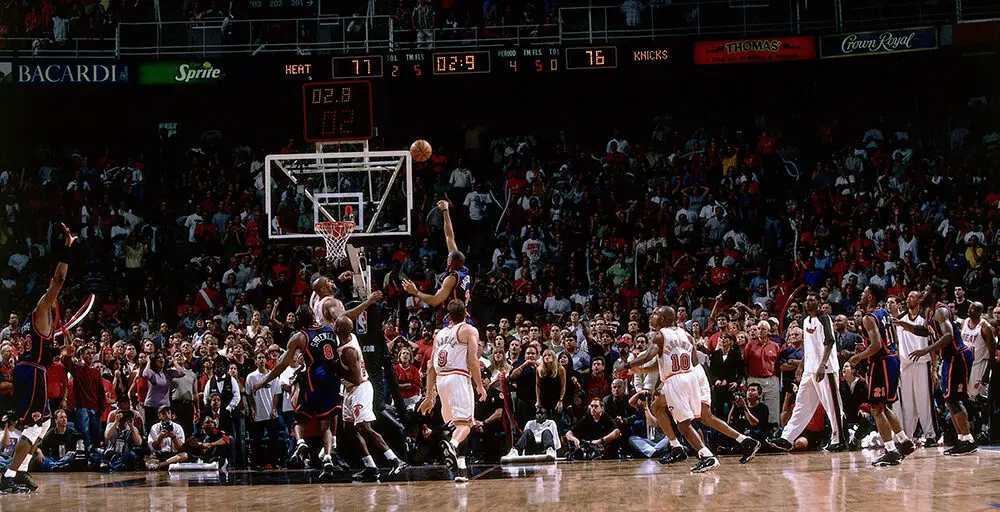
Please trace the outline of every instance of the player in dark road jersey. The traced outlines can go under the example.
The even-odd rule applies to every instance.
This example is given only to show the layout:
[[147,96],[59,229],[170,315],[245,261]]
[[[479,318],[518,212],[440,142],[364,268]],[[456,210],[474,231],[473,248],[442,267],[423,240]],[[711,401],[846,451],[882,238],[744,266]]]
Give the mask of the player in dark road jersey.
[[[472,324],[471,318],[468,313],[471,294],[471,277],[468,269],[465,265],[465,256],[458,249],[450,216],[448,202],[443,200],[437,202],[437,207],[443,212],[445,237],[448,250],[447,275],[442,281],[440,287],[434,295],[427,294],[419,291],[414,283],[409,280],[403,280],[404,289],[409,293],[432,307],[436,307],[450,300],[457,300],[466,305],[466,323]],[[449,327],[451,319],[445,315],[444,326]]]
[[952,448],[945,451],[945,455],[962,455],[974,453],[979,449],[969,427],[968,415],[964,406],[964,401],[968,400],[968,381],[973,358],[972,352],[965,344],[957,324],[949,307],[940,301],[946,297],[943,285],[929,284],[924,289],[922,303],[927,309],[925,316],[928,320],[926,326],[917,326],[902,320],[897,320],[896,324],[905,330],[920,336],[930,336],[934,341],[928,347],[914,351],[910,356],[913,360],[938,350],[941,361],[941,372],[940,383],[952,421],[958,435],[958,439]]
[[[25,323],[23,347],[14,371],[14,391],[17,398],[16,426],[20,433],[20,440],[16,446],[14,455],[0,482],[0,493],[34,492],[38,488],[27,473],[29,463],[38,446],[51,424],[47,399],[46,370],[52,363],[57,351],[55,336],[59,320],[58,304],[57,300],[68,271],[69,251],[76,239],[63,223],[64,245],[53,244],[54,256],[58,262],[50,285]],[[68,345],[73,339],[66,334],[63,341]]]

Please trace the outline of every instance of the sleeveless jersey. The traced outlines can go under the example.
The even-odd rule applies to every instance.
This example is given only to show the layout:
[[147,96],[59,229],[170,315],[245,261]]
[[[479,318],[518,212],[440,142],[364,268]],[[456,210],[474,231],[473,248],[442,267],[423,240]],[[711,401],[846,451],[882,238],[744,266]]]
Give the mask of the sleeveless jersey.
[[[456,279],[456,283],[452,290],[451,299],[463,302],[466,306],[466,314],[465,323],[472,324],[472,320],[469,311],[469,306],[471,299],[471,276],[467,267],[463,267],[460,269],[452,271],[447,275],[454,275]],[[442,324],[446,327],[452,324],[450,317],[445,312]]]
[[328,299],[334,299],[334,296],[319,297],[314,291],[310,299],[310,305],[313,311],[314,321],[318,326],[330,326],[331,324],[326,318],[324,314],[323,307]]
[[937,309],[942,308],[946,311],[946,321],[951,327],[951,333],[953,337],[952,343],[941,347],[940,350],[940,356],[942,359],[949,358],[960,352],[968,349],[962,337],[959,326],[954,320],[954,316],[948,305],[939,302],[934,308],[928,311],[925,315],[931,331],[934,335],[934,342],[946,333],[942,332],[938,322],[934,321],[934,316]]
[[[910,363],[910,354],[917,350],[928,347],[927,337],[915,335],[897,326],[896,331],[899,344],[899,354],[904,367]],[[925,326],[926,324],[924,317],[918,314],[915,318],[910,318],[908,311],[904,316],[907,321],[917,326]],[[930,362],[931,357],[928,353],[917,360],[922,363]]]
[[[891,315],[883,308],[877,308],[869,314],[874,320],[882,342],[880,349],[871,359],[877,359],[897,355],[897,345],[896,330],[891,321]],[[872,344],[866,329],[861,329],[862,337],[866,348]]]
[[676,374],[690,372],[692,365],[691,356],[693,345],[685,334],[669,328],[661,328],[660,333],[663,338],[663,345],[658,357],[659,372],[661,380],[665,381],[670,377]]
[[53,333],[46,337],[41,336],[35,326],[34,317],[34,312],[29,313],[27,321],[21,326],[21,334],[23,341],[23,347],[18,356],[18,362],[23,362],[32,363],[47,368],[52,365],[57,351],[55,347],[54,333],[55,326],[53,325]]
[[[343,352],[348,348],[354,348],[357,352],[361,368],[361,383],[368,381],[369,378],[360,344],[356,336],[352,333],[348,342],[342,344],[337,347],[337,353],[341,361],[341,367],[347,370],[347,368],[343,362]],[[356,386],[345,379],[342,383],[345,391],[350,391]]]
[[963,320],[961,332],[962,339],[965,345],[972,348],[974,360],[977,361],[989,359],[989,355],[986,344],[981,332],[982,326],[984,321],[981,317],[979,322],[973,329],[970,325],[971,319]]
[[315,326],[301,330],[307,336],[308,342],[304,356],[305,362],[310,371],[318,367],[327,366],[335,359],[338,354],[338,341],[331,327],[327,326]]
[[467,361],[467,345],[458,341],[458,330],[465,324],[461,323],[456,325],[445,327],[438,332],[434,340],[434,349],[432,362],[435,366],[437,376],[453,374],[460,374],[472,378]]

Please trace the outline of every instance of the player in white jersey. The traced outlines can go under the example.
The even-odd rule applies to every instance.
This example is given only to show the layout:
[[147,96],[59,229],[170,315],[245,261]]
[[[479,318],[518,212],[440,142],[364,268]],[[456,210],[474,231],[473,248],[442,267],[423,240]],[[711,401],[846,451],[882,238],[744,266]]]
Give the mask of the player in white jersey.
[[452,324],[442,329],[435,337],[433,355],[426,373],[426,396],[417,410],[427,416],[433,409],[439,393],[441,398],[441,411],[444,421],[455,426],[450,440],[441,442],[447,465],[455,472],[455,482],[467,482],[469,477],[464,455],[459,457],[460,448],[464,454],[464,442],[470,432],[474,409],[473,383],[480,400],[485,400],[486,393],[482,380],[478,357],[479,334],[476,328],[464,322],[467,312],[463,301],[452,300],[448,302],[447,312]]
[[650,347],[624,366],[631,371],[656,357],[664,395],[671,414],[682,433],[699,455],[699,462],[692,467],[691,472],[706,472],[719,466],[719,461],[704,443],[692,424],[693,419],[699,419],[704,424],[738,441],[745,452],[741,464],[752,460],[760,446],[759,442],[736,432],[723,421],[712,415],[710,394],[705,396],[701,382],[693,367],[698,365],[693,340],[688,333],[676,327],[676,314],[672,307],[663,306],[656,309],[650,319],[650,327],[655,330],[650,335]]
[[[331,279],[321,276],[313,281],[312,286],[313,292],[310,298],[310,303],[316,323],[321,326],[332,326],[339,316],[346,315],[353,321],[368,307],[382,297],[380,292],[375,292],[362,304],[350,310],[346,310],[343,302],[334,296],[335,286]],[[352,279],[353,273],[347,270],[338,277],[338,281],[347,282]]]
[[831,444],[826,450],[839,451],[847,447],[843,435],[843,417],[837,378],[840,367],[837,355],[832,319],[820,310],[818,295],[814,292],[809,292],[806,297],[805,306],[808,315],[803,319],[803,357],[796,375],[800,377],[798,390],[791,416],[782,430],[781,436],[767,441],[774,447],[788,452],[794,447],[794,442],[805,429],[815,413],[817,407],[821,404],[832,428]]
[[[903,423],[903,430],[909,436],[914,436],[919,425],[923,433],[925,447],[936,446],[937,432],[932,397],[932,385],[937,386],[937,372],[931,370],[931,354],[919,357],[916,361],[910,359],[910,355],[917,350],[925,349],[929,344],[927,337],[918,335],[895,325],[901,364],[899,400],[893,405],[894,411]],[[906,298],[906,313],[900,311],[900,306],[894,297],[889,297],[886,302],[886,308],[894,318],[901,318],[904,313],[908,322],[917,326],[925,326],[926,322],[921,313],[921,292],[911,291]]]
[[384,455],[391,465],[389,476],[398,475],[408,465],[397,457],[378,432],[374,431],[370,424],[376,420],[374,408],[374,388],[369,380],[360,345],[353,331],[354,323],[345,315],[337,319],[334,327],[338,340],[337,354],[344,372],[343,383],[343,400],[342,417],[347,431],[353,433],[360,446],[364,468],[353,476],[354,481],[374,482],[379,480],[379,471],[368,450],[366,440],[374,444]]
[[971,302],[968,312],[969,317],[962,324],[961,334],[966,345],[972,347],[973,353],[973,360],[968,385],[968,393],[970,400],[974,400],[981,394],[985,394],[987,384],[986,373],[990,360],[996,349],[995,335],[992,325],[981,317],[984,309],[982,302]]

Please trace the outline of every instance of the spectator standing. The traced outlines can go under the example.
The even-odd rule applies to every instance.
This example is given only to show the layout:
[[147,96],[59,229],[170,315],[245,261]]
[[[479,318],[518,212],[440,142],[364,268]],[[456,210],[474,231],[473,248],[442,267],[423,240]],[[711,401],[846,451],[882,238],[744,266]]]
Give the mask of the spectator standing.
[[248,434],[252,441],[251,448],[256,467],[266,467],[271,465],[269,461],[278,461],[279,439],[280,424],[277,418],[280,409],[282,393],[279,379],[272,380],[266,387],[255,391],[257,385],[265,380],[269,372],[266,366],[267,358],[265,354],[259,352],[254,359],[258,369],[246,377],[245,388],[248,392],[252,392],[251,410]]
[[185,356],[181,351],[176,351],[172,357],[174,369],[179,376],[171,380],[171,387],[170,404],[176,415],[177,421],[184,430],[185,435],[188,436],[194,432],[195,426],[195,408],[197,393],[197,377],[195,373],[184,366]]
[[163,352],[157,351],[147,358],[146,366],[140,375],[149,382],[149,388],[143,401],[146,424],[151,426],[159,415],[159,411],[162,407],[170,405],[171,391],[174,379],[178,379],[184,376],[183,372],[174,367],[166,367],[166,358]]
[[743,359],[747,369],[747,381],[749,385],[755,383],[761,386],[764,401],[768,409],[768,424],[773,425],[778,424],[780,407],[780,383],[775,371],[779,353],[779,346],[768,338],[770,324],[765,320],[749,327],[749,339],[743,354]]
[[429,48],[433,46],[434,40],[434,29],[436,25],[435,9],[431,6],[430,0],[419,0],[418,4],[412,11],[413,28],[416,32],[417,36],[417,44],[419,48]]
[[76,425],[87,444],[88,449],[100,444],[103,439],[100,422],[100,413],[104,407],[104,391],[99,363],[94,362],[94,349],[89,345],[82,345],[77,352],[78,360],[72,357],[72,349],[66,349],[63,353],[62,362],[73,376],[72,387],[74,392],[76,413]]

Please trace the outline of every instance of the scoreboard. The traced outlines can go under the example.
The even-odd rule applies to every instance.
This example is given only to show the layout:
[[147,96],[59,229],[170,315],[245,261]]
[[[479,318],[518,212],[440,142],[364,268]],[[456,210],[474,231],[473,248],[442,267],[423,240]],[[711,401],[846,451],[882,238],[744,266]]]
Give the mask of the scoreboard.
[[542,76],[561,73],[599,73],[625,69],[631,71],[664,69],[671,59],[669,50],[659,47],[622,48],[612,45],[580,45],[563,47],[552,46],[478,49],[458,51],[438,50],[416,50],[377,54],[350,55],[282,61],[280,71],[288,78],[302,82],[302,101],[305,139],[310,142],[370,139],[373,135],[372,84],[396,81],[431,79],[435,77],[497,78],[510,77]]

